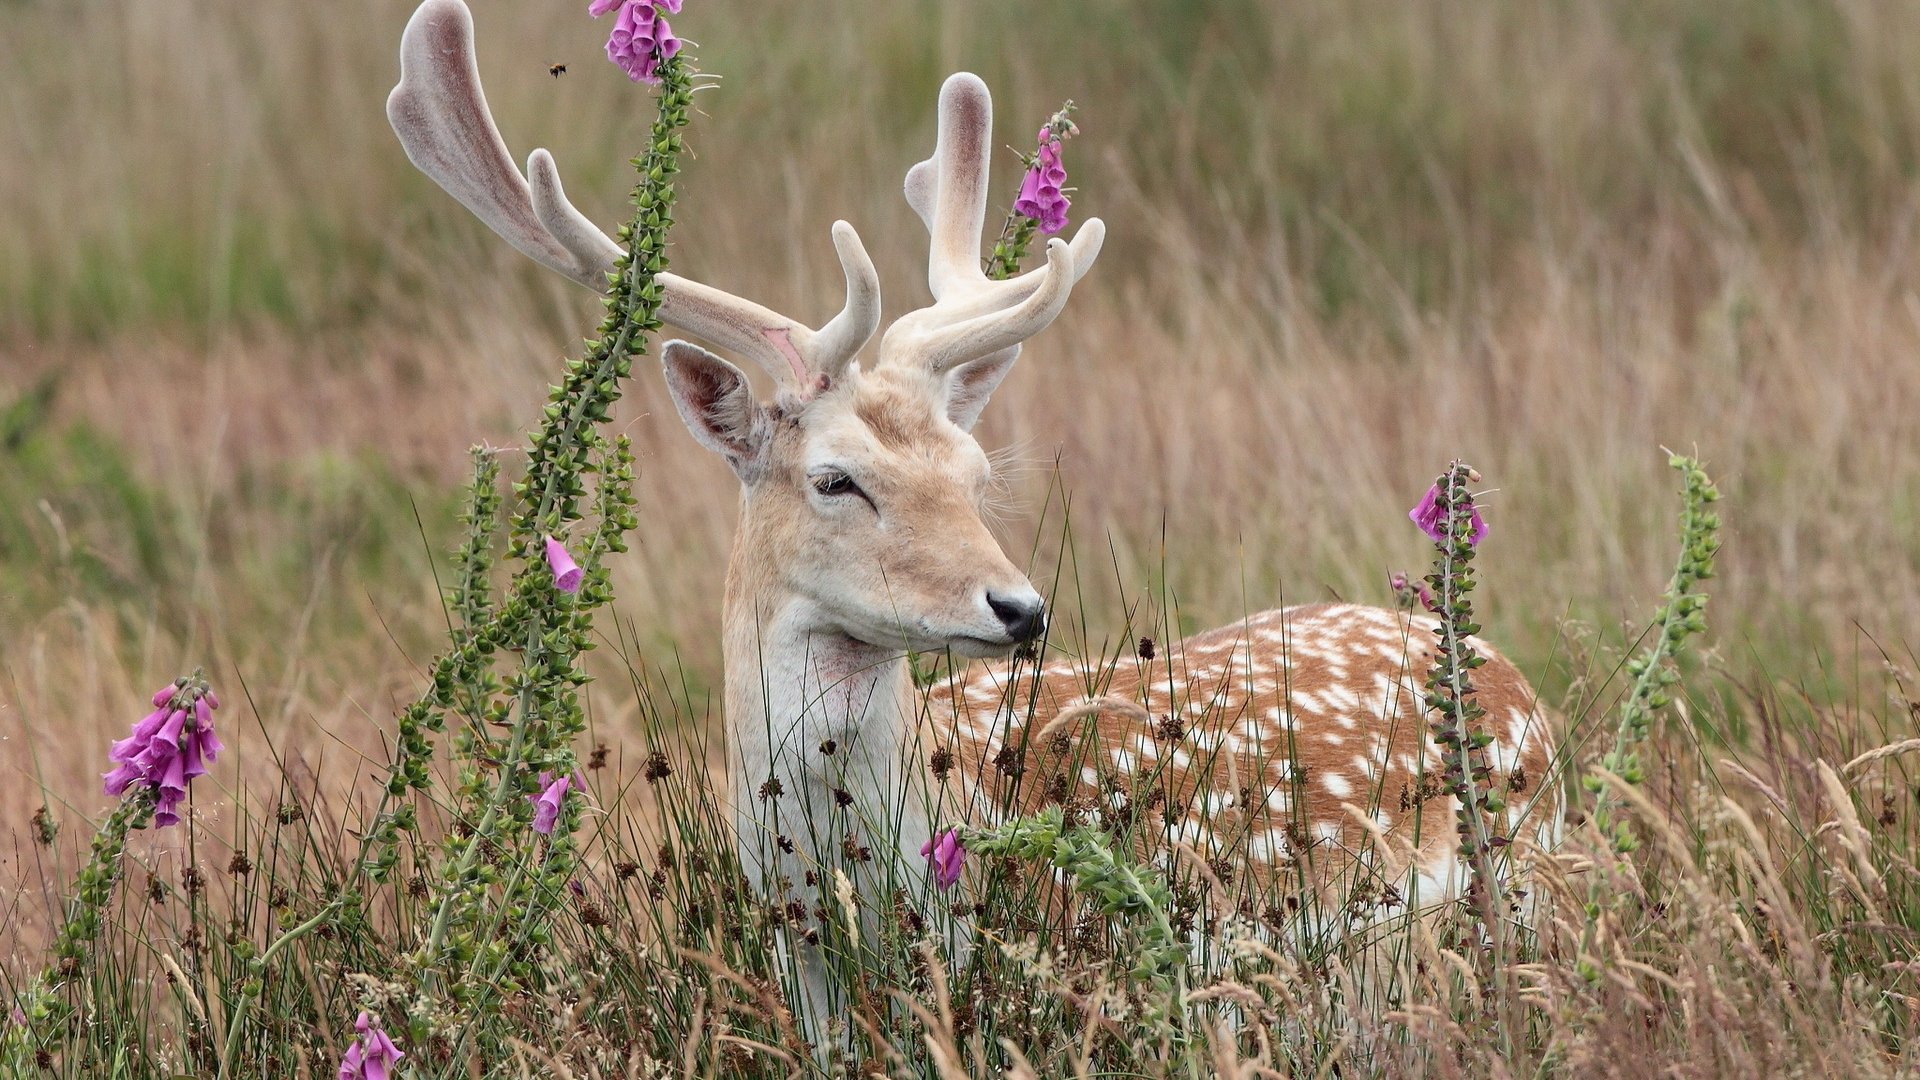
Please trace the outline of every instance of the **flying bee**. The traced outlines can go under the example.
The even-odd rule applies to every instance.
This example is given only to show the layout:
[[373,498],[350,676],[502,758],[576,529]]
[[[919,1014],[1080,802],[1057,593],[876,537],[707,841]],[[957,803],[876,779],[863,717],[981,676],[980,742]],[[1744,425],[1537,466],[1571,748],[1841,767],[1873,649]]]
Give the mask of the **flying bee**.
[[563,63],[557,63],[549,66],[549,72],[553,77],[557,78],[563,75],[567,72],[567,65]]

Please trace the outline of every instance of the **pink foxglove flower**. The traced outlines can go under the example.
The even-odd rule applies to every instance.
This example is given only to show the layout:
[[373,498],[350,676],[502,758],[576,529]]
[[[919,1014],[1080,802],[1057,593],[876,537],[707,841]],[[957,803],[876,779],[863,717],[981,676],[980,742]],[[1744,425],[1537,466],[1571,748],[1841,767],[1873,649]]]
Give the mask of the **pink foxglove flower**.
[[551,835],[557,823],[562,809],[564,797],[570,785],[570,778],[565,776],[556,778],[549,772],[541,772],[539,782],[543,790],[536,796],[527,796],[528,800],[534,804],[535,814],[533,825],[534,830],[543,835]]
[[622,69],[632,81],[657,84],[661,81],[658,71],[659,65],[680,50],[681,42],[673,33],[662,12],[678,14],[684,0],[592,0],[588,9],[590,15],[597,17],[617,11],[615,23],[606,45],[606,52],[610,60]]
[[942,889],[951,889],[960,881],[964,854],[957,829],[950,829],[936,838],[927,842],[921,849],[921,855],[929,860],[933,869],[936,883]]
[[[1445,543],[1447,536],[1446,514],[1439,505],[1439,489],[1437,484],[1430,487],[1417,506],[1410,511],[1408,517],[1435,543]],[[1471,514],[1471,532],[1468,543],[1475,546],[1487,535],[1487,527],[1476,507]]]
[[1025,175],[1014,205],[1015,212],[1035,220],[1041,232],[1047,234],[1057,233],[1066,226],[1071,201],[1063,189],[1067,176],[1061,158],[1061,146],[1066,134],[1057,132],[1054,124],[1040,129],[1038,150]]
[[545,540],[545,558],[554,576],[554,585],[559,591],[571,594],[579,591],[583,581],[584,573],[567,551],[560,541],[549,535]]
[[108,756],[118,767],[103,776],[104,793],[117,798],[135,783],[148,785],[156,791],[154,825],[160,828],[179,822],[179,805],[184,801],[189,781],[206,773],[206,764],[213,762],[224,748],[214,731],[211,713],[218,703],[203,687],[175,685],[153,695],[159,707],[136,724],[127,738],[114,742]]
[[1421,607],[1431,611],[1435,605],[1432,592],[1424,580],[1414,579],[1404,572],[1395,572],[1390,575],[1389,584],[1397,606],[1404,609],[1412,609],[1417,604]]
[[339,1067],[336,1080],[390,1080],[397,1064],[405,1055],[370,1015],[363,1010],[358,1016],[354,1026],[359,1038],[349,1046]]

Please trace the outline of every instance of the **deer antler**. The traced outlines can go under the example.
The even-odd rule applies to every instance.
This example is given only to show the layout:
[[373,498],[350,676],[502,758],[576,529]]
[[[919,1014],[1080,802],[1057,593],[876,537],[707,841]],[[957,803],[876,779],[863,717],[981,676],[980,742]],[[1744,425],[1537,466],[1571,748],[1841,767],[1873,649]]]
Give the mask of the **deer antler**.
[[980,266],[979,245],[985,218],[992,100],[984,82],[968,72],[949,76],[940,93],[937,141],[933,156],[909,169],[905,184],[906,198],[930,232],[928,281],[936,303],[895,320],[882,339],[882,363],[920,365],[937,374],[972,360],[1012,348],[1045,328],[1059,313],[1076,281],[1092,266],[1104,239],[1104,224],[1097,218],[1086,221],[1070,243],[1056,238],[1048,241],[1046,266],[1005,281],[989,280]]
[[[463,0],[425,0],[409,20],[401,42],[401,80],[389,96],[387,114],[412,163],[518,250],[575,281],[601,292],[622,249],[567,201],[552,155],[542,148],[531,152],[525,178],[516,168],[488,110],[475,61],[472,16]],[[817,331],[755,303],[671,273],[658,274],[661,320],[753,359],[781,384],[808,394],[839,377],[878,326],[880,308],[878,276],[853,226],[838,220],[831,231],[847,283],[847,299],[841,312]]]

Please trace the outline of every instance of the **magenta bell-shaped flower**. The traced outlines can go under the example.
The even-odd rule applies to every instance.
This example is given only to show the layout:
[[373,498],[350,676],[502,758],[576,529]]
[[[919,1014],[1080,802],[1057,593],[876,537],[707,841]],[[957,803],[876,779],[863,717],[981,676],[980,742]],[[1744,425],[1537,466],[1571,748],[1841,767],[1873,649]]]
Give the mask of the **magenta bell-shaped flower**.
[[543,835],[550,835],[557,824],[565,795],[570,785],[570,778],[565,776],[554,778],[550,772],[541,772],[539,782],[543,790],[537,795],[526,796],[535,806],[534,830]]
[[353,1025],[359,1037],[348,1048],[339,1067],[336,1080],[390,1080],[395,1066],[405,1055],[367,1012],[361,1011]]
[[207,772],[206,765],[214,761],[224,748],[214,731],[212,715],[218,701],[203,686],[175,684],[153,694],[157,709],[135,724],[129,736],[112,744],[108,756],[117,766],[103,777],[104,793],[117,798],[138,782],[155,788],[154,825],[159,828],[179,823],[179,806],[185,799],[189,782]]
[[[1439,489],[1437,484],[1428,489],[1418,505],[1409,512],[1409,518],[1431,539],[1437,543],[1445,542],[1447,534],[1446,514],[1439,505]],[[1475,546],[1487,535],[1487,527],[1476,507],[1471,514],[1471,533],[1469,537],[1469,544]]]
[[585,573],[576,563],[561,542],[552,536],[547,536],[544,545],[545,558],[554,577],[554,585],[559,591],[571,594],[579,592]]
[[681,49],[681,42],[673,33],[662,12],[678,14],[684,0],[592,0],[587,11],[596,18],[617,10],[615,23],[606,45],[607,57],[625,72],[632,81],[657,84],[661,81],[658,71],[660,63],[676,54]]
[[1025,175],[1014,205],[1015,212],[1035,220],[1041,233],[1052,234],[1061,231],[1067,224],[1071,200],[1064,192],[1066,173],[1061,158],[1061,136],[1055,134],[1050,126],[1040,129],[1038,151]]
[[936,883],[942,889],[951,889],[960,881],[964,852],[957,829],[950,829],[936,838],[927,842],[921,849],[921,855],[929,860],[932,866]]

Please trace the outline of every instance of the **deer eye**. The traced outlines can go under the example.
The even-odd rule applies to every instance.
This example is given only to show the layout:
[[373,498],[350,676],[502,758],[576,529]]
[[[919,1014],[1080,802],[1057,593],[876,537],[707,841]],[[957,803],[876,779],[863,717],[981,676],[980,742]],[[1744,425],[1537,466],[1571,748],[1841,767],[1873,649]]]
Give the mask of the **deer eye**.
[[812,475],[809,480],[816,492],[824,496],[865,495],[847,473],[837,469],[828,469]]

